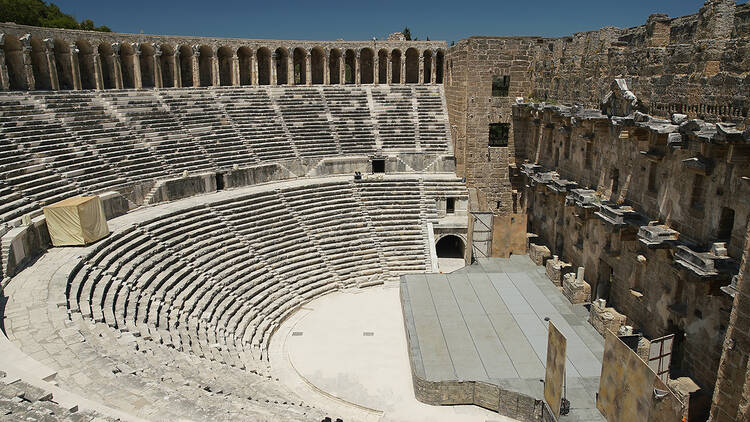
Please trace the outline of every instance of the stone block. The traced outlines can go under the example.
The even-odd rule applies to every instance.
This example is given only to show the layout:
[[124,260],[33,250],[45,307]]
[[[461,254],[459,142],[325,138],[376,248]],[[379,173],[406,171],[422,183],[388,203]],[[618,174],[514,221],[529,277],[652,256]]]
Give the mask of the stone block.
[[554,255],[551,259],[546,260],[546,273],[549,279],[557,286],[562,286],[562,280],[565,275],[574,271],[574,267],[570,264],[558,259],[558,255]]
[[621,314],[611,307],[606,307],[606,301],[600,299],[593,302],[590,309],[589,318],[589,322],[595,329],[599,333],[604,336],[607,330],[617,333],[621,327],[625,325],[627,319],[625,315]]
[[573,304],[579,304],[589,302],[591,295],[591,286],[583,280],[583,267],[578,267],[578,274],[568,273],[564,275],[562,287],[564,296]]
[[531,243],[529,245],[529,256],[533,262],[537,265],[543,266],[548,258],[550,258],[551,254],[550,250],[546,246],[542,246]]

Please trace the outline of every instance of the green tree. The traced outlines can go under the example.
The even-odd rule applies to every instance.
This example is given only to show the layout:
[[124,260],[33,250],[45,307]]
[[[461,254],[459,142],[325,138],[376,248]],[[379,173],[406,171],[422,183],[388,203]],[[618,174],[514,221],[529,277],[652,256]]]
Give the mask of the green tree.
[[111,29],[105,26],[101,26],[97,27],[92,20],[86,19],[80,23],[71,15],[62,12],[57,5],[40,0],[0,0],[0,22],[13,22],[18,24],[34,26],[73,29],[80,29],[107,32],[111,32]]
[[406,26],[402,32],[406,40],[412,40],[410,29],[407,27]]

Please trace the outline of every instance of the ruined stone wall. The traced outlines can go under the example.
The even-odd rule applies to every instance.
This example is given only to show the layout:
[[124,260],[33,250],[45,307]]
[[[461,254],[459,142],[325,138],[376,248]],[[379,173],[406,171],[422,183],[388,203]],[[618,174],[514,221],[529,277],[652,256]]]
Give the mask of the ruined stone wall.
[[[750,4],[737,5],[731,0],[708,1],[697,14],[675,18],[653,14],[644,25],[626,29],[610,27],[560,38],[526,37],[470,37],[449,48],[447,61],[467,75],[458,85],[454,79],[453,88],[462,92],[454,95],[448,105],[451,123],[458,126],[455,136],[456,151],[462,151],[460,170],[470,187],[476,187],[486,198],[487,209],[502,213],[510,212],[514,205],[512,190],[522,188],[505,166],[531,157],[525,150],[526,144],[517,142],[520,134],[524,141],[533,138],[523,132],[529,129],[512,126],[508,149],[488,148],[488,123],[510,121],[509,111],[516,97],[562,104],[580,104],[597,109],[614,78],[623,78],[642,102],[644,111],[656,116],[668,117],[675,112],[712,122],[725,121],[743,124],[748,118],[750,85]],[[507,74],[511,76],[511,87],[508,97],[500,98],[491,96],[492,75]]]
[[648,113],[665,117],[672,113],[681,113],[710,120],[740,121],[748,117],[750,82],[747,73],[750,68],[750,4],[736,5],[733,0],[708,1],[697,14],[672,19],[664,15],[652,15],[645,25],[627,29],[607,28],[542,42],[545,46],[534,51],[533,90],[526,95],[539,100],[545,100],[568,104],[576,103],[595,108],[608,89],[609,82],[616,77],[625,78],[635,94],[646,102]]
[[[482,211],[492,210],[498,214],[506,215],[514,212],[513,189],[510,182],[510,167],[515,163],[514,138],[512,127],[512,107],[516,97],[523,96],[530,89],[529,74],[530,53],[537,40],[531,38],[511,38],[472,37],[461,41],[450,49],[448,60],[448,77],[446,81],[446,94],[451,125],[455,127],[453,135],[457,160],[458,175],[466,178],[468,186],[478,189],[480,207]],[[489,127],[491,123],[511,123],[507,146],[489,146]],[[492,96],[493,76],[510,76],[510,85],[506,96]]]
[[[735,421],[746,421],[750,415],[748,411],[750,400],[750,368],[748,360],[750,353],[750,333],[748,329],[750,325],[750,264],[750,242],[746,242],[744,252],[728,329],[723,345],[723,351],[713,398],[710,421],[714,422]],[[750,231],[747,238],[750,239]]]
[[[592,286],[592,299],[603,297],[619,312],[627,315],[628,322],[651,339],[677,332],[679,344],[673,367],[692,377],[703,388],[710,391],[716,378],[722,343],[728,323],[731,298],[720,289],[729,284],[741,255],[750,218],[749,148],[742,137],[734,142],[722,142],[716,134],[704,139],[685,129],[692,123],[680,127],[669,122],[642,117],[640,123],[633,120],[607,117],[594,110],[578,110],[555,106],[535,107],[521,104],[514,108],[516,144],[524,144],[525,158],[539,167],[536,172],[523,175],[522,202],[528,214],[528,230],[537,235],[536,243],[545,245],[563,261],[586,268],[585,280]],[[711,256],[712,243],[726,241],[727,258],[710,258],[729,265],[710,272],[679,264],[677,244],[684,245],[696,255]],[[656,222],[674,231],[679,240],[668,244],[646,245],[638,231],[650,222]],[[625,212],[625,223],[615,224],[602,216],[602,203]],[[720,221],[728,208],[734,215],[729,237],[724,240]],[[572,200],[573,189],[590,189],[591,204],[582,204]],[[694,201],[696,176],[701,179],[700,200]],[[697,157],[703,165],[695,165]]]

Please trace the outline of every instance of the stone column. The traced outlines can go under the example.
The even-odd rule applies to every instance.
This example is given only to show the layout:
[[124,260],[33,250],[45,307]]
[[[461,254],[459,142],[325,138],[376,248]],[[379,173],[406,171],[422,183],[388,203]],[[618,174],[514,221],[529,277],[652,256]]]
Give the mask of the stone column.
[[172,56],[172,63],[174,71],[173,74],[173,87],[182,87],[182,81],[180,61],[180,54],[179,50],[176,46],[174,52]]
[[163,88],[162,72],[161,57],[163,53],[159,45],[154,45],[153,63],[154,83],[154,88]]
[[430,83],[434,85],[435,83],[436,85],[436,74],[437,76],[436,67],[436,62],[437,64],[436,57],[436,51],[434,50],[432,51],[431,62],[431,72]]
[[79,63],[78,56],[79,50],[75,44],[69,44],[69,55],[71,70],[71,74],[73,85],[73,90],[81,90],[81,81]]
[[258,61],[256,56],[257,54],[257,50],[253,50],[249,56],[250,64],[251,76],[250,80],[251,85],[256,86],[259,84],[259,78],[258,74],[259,72],[259,68]]
[[53,90],[59,90],[59,82],[56,65],[56,61],[54,53],[54,41],[48,38],[44,40],[45,54],[46,62],[50,80],[50,88]]
[[32,59],[31,55],[32,49],[30,43],[31,34],[27,34],[20,38],[22,46],[22,57],[24,68],[24,73],[26,88],[29,90],[35,90],[35,79],[33,69]]
[[231,58],[231,79],[232,77],[231,84],[233,86],[240,86],[240,65],[238,56],[235,51]]
[[401,55],[400,66],[400,84],[403,84],[402,85],[406,83],[406,54],[405,52]]
[[0,33],[0,89],[8,91],[9,87],[9,76],[5,60],[5,55],[3,47],[5,42],[5,33]]
[[140,42],[133,45],[134,53],[132,63],[133,68],[132,70],[133,80],[133,84],[135,89],[142,89],[142,78],[140,65],[141,53]]
[[342,86],[346,83],[345,74],[345,62],[344,57],[346,57],[342,54],[338,59],[339,63],[339,81]]
[[310,50],[306,50],[305,61],[304,60],[305,67],[306,85],[312,85],[311,74],[312,74],[311,69],[311,52]]
[[191,62],[192,70],[193,83],[193,87],[200,87],[200,71],[199,66],[200,46],[194,44],[192,47],[193,54]]
[[120,50],[121,44],[119,43],[112,43],[112,48],[113,52],[112,56],[113,70],[113,77],[116,89],[122,89],[123,87],[122,62],[121,64]]
[[361,59],[360,51],[357,51],[355,56],[353,73],[354,71],[354,83],[358,85],[361,83],[361,70],[362,66],[360,61]]
[[[210,58],[210,62],[212,71],[211,86],[220,86],[220,78],[218,58],[216,52],[212,51]],[[231,79],[231,73],[230,76]]]
[[374,83],[376,85],[380,83],[379,78],[380,70],[379,72],[380,66],[380,57],[377,51],[373,57],[373,85]]
[[97,50],[94,50],[92,54],[93,70],[94,73],[95,89],[99,90],[103,90],[104,88],[102,70],[101,59],[100,55]]
[[287,59],[287,81],[288,85],[294,85],[294,72],[293,57],[293,53],[291,54],[287,54],[286,61]]
[[387,76],[386,81],[387,84],[392,84],[392,68],[393,70],[392,61],[392,56],[391,52],[388,52],[386,59]]
[[418,81],[416,81],[420,84],[424,84],[424,55],[422,51],[420,51],[418,61]]
[[277,61],[278,59],[277,54],[275,51],[271,53],[270,74],[270,79],[269,84],[272,85],[277,85],[278,83],[277,72]]

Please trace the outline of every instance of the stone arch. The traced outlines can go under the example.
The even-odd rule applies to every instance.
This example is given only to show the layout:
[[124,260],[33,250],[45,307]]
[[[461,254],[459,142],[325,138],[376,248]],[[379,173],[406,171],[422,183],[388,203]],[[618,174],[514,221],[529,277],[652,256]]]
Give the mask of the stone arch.
[[345,58],[344,62],[345,66],[344,71],[344,84],[354,84],[356,80],[356,54],[353,50],[349,49],[345,53]]
[[3,47],[8,74],[9,90],[23,90],[28,89],[23,58],[22,44],[16,37],[9,34],[5,34]]
[[201,45],[198,50],[199,54],[198,58],[199,60],[198,66],[199,72],[199,79],[201,87],[213,86],[213,68],[214,50],[209,46],[205,45]]
[[81,89],[96,89],[96,77],[94,68],[93,49],[90,43],[86,40],[78,40],[74,43],[78,51],[78,64],[81,83]]
[[311,84],[324,84],[324,76],[325,54],[324,50],[320,47],[316,47],[311,50],[311,58],[310,62],[311,70]]
[[435,84],[444,84],[444,51],[441,49],[439,49],[436,54],[435,67],[436,67],[435,72]]
[[174,87],[175,75],[176,70],[174,57],[175,51],[174,47],[168,44],[160,44],[159,47],[161,54],[158,58],[160,65],[162,87],[169,88]]
[[360,82],[363,84],[370,84],[374,83],[374,53],[372,49],[368,48],[363,48],[365,49],[360,50],[360,58],[359,62],[360,70]]
[[137,46],[140,48],[139,65],[141,80],[141,87],[148,88],[152,88],[156,86],[155,61],[155,48],[154,44],[148,43],[142,43]]
[[228,47],[224,46],[217,49],[217,55],[219,71],[219,86],[231,86],[233,83],[233,55],[232,50]]
[[391,82],[395,84],[401,83],[401,67],[402,55],[400,50],[394,49],[391,54]]
[[294,85],[305,85],[307,81],[306,80],[306,72],[307,74],[306,63],[307,51],[302,48],[298,47],[293,50],[293,59],[294,81]]
[[123,88],[135,88],[134,59],[135,51],[134,46],[128,43],[123,43],[120,48],[120,57]]
[[271,59],[271,53],[269,49],[265,47],[262,47],[257,50],[258,74],[258,85],[270,85],[271,81],[271,68],[272,64]]
[[288,78],[288,61],[289,55],[287,49],[280,47],[275,50],[275,56],[276,58],[275,63],[276,69],[277,85],[283,85],[289,83]]
[[388,53],[386,49],[381,49],[378,53],[378,83],[383,84],[388,84]]
[[75,89],[72,66],[70,46],[65,41],[56,38],[53,43],[56,68],[59,84],[59,90],[70,90]]
[[35,36],[30,39],[32,67],[35,83],[34,90],[52,90],[52,81],[46,54],[46,47],[44,41]]
[[239,78],[238,85],[252,85],[252,50],[248,47],[241,47],[237,49],[237,53],[239,68]]
[[117,88],[117,74],[115,70],[115,59],[112,45],[107,43],[101,43],[98,47],[98,51],[101,63],[102,77],[102,87],[105,89],[113,89]]
[[454,234],[445,234],[436,239],[435,247],[438,258],[463,258],[465,250],[466,242],[460,235]]
[[329,66],[330,84],[341,84],[341,70],[340,66],[342,54],[339,49],[331,49],[329,57]]
[[406,69],[405,82],[411,84],[419,82],[419,53],[414,47],[407,49],[405,56],[406,62]]
[[423,83],[432,83],[432,63],[433,55],[431,50],[425,50],[423,53]]
[[179,56],[180,75],[181,83],[182,87],[193,87],[193,49],[187,45],[183,45],[178,48]]

